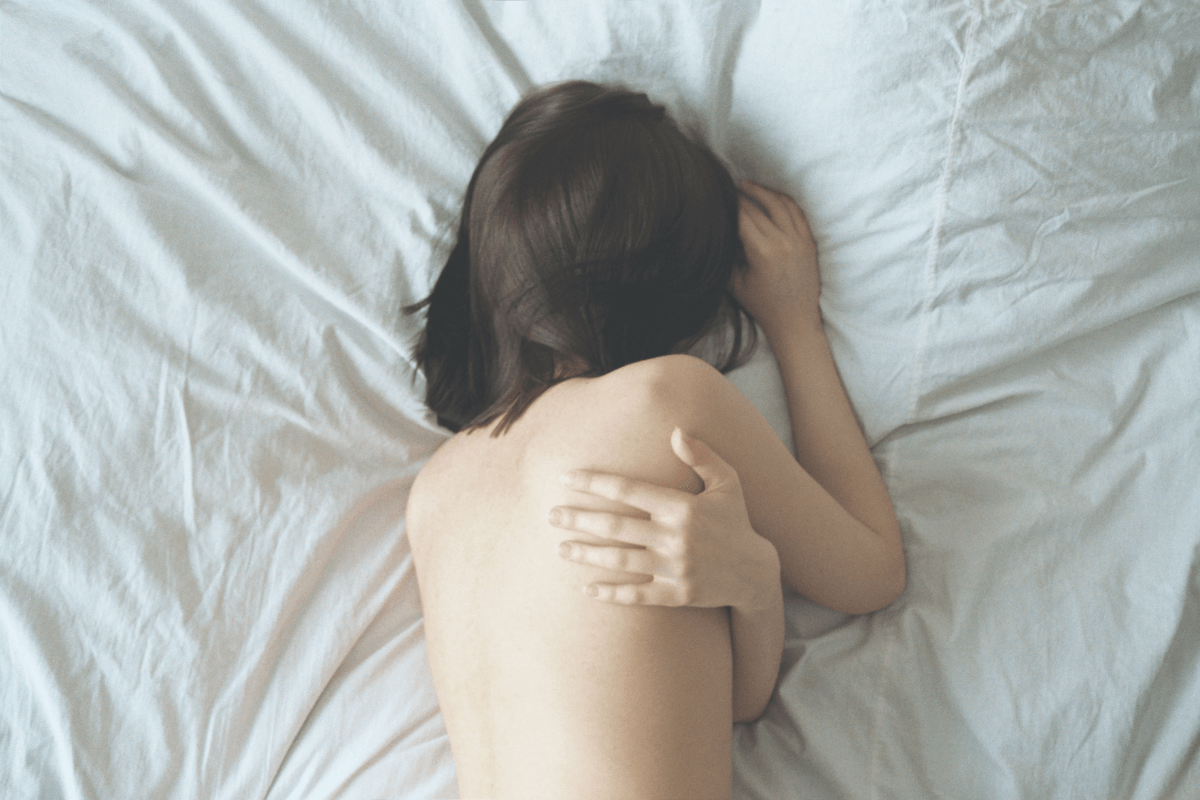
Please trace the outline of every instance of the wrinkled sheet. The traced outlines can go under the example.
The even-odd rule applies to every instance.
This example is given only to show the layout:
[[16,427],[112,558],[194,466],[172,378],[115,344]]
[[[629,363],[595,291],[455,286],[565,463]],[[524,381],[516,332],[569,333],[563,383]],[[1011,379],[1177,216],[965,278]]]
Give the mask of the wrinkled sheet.
[[[1192,0],[1065,2],[375,2],[0,2],[0,796],[8,798],[455,798],[455,772],[425,660],[420,604],[402,517],[408,485],[443,437],[421,405],[422,381],[409,356],[420,320],[400,313],[432,286],[471,168],[512,104],[533,85],[577,76],[645,89],[745,176],[794,194],[806,209],[821,251],[824,315],[841,374],[894,499],[906,546],[910,584],[895,605],[868,617],[844,617],[789,595],[787,648],[777,692],[762,720],[735,730],[736,798],[1197,798],[1200,790],[1200,8]],[[733,378],[785,438],[789,434],[778,375],[765,349]]]

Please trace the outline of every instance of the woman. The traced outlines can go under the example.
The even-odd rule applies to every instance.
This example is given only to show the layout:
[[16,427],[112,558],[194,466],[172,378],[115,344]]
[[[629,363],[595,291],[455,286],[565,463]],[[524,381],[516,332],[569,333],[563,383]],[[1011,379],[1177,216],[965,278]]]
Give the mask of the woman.
[[[746,181],[740,195],[724,167],[706,148],[689,140],[643,95],[577,81],[536,92],[517,105],[483,156],[468,186],[456,245],[428,301],[428,321],[417,354],[428,380],[427,402],[456,434],[433,456],[411,489],[407,521],[424,608],[429,659],[465,798],[699,798],[731,796],[731,722],[757,719],[770,699],[780,663],[783,633],[782,584],[830,608],[862,614],[888,605],[904,587],[905,573],[898,528],[889,499],[841,385],[821,326],[815,246],[803,215],[791,199]],[[747,310],[767,335],[784,376],[799,462],[792,458],[757,411],[715,367],[684,353],[717,327],[727,331],[722,370],[738,364],[753,339],[741,336]]]

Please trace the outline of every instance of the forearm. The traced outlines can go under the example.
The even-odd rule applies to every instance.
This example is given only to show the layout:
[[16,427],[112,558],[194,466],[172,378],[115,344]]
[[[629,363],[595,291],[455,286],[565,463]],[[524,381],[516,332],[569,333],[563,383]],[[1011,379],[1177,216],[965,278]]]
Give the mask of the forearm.
[[784,636],[784,616],[781,584],[777,568],[772,575],[765,576],[762,589],[763,605],[752,608],[730,607],[730,613],[733,660],[733,718],[735,722],[750,722],[761,716],[767,705],[775,687],[781,662]]
[[739,232],[746,253],[748,269],[733,279],[734,294],[764,330],[779,362],[788,403],[800,471],[787,489],[803,494],[803,512],[790,503],[789,519],[781,520],[760,507],[758,528],[778,548],[784,581],[798,592],[824,605],[853,613],[865,613],[886,606],[902,591],[905,580],[905,568],[898,526],[892,504],[843,387],[821,323],[819,268],[815,240],[802,210],[789,197],[746,180],[739,210]]
[[778,361],[785,389],[797,459],[804,468],[850,515],[881,536],[899,532],[890,497],[878,471],[840,379],[825,333],[818,320],[779,325],[767,330],[768,339]]
[[826,336],[819,319],[790,321],[764,329],[779,364],[786,393],[797,459],[802,466],[847,514],[877,536],[883,582],[903,587],[904,569],[899,529],[892,503],[853,411],[837,370]]

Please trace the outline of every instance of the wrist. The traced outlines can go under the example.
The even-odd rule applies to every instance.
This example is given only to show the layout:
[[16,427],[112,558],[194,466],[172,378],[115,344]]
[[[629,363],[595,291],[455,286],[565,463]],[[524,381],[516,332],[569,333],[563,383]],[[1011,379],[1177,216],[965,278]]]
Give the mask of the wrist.
[[772,316],[755,320],[774,349],[778,343],[814,338],[825,338],[825,333],[819,308],[813,312],[805,312]]

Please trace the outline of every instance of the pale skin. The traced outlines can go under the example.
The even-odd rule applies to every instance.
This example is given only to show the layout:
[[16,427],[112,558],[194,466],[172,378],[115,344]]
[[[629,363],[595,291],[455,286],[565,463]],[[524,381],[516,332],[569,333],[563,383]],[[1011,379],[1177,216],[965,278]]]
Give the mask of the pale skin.
[[412,489],[407,527],[421,588],[430,663],[452,746],[463,797],[729,798],[731,791],[731,724],[756,719],[767,705],[777,677],[783,640],[782,584],[830,608],[863,614],[888,605],[904,587],[905,572],[899,532],[890,501],[842,387],[821,324],[816,249],[802,212],[788,197],[745,182],[738,226],[750,266],[735,278],[734,291],[761,326],[780,362],[798,454],[794,460],[751,404],[719,373],[691,356],[673,355],[634,364],[600,378],[568,380],[545,393],[502,438],[481,431],[455,436],[429,462]]
[[563,482],[574,490],[613,500],[644,512],[636,516],[562,507],[551,508],[547,519],[556,526],[634,545],[638,549],[598,546],[570,540],[559,545],[559,556],[576,562],[643,576],[639,582],[626,584],[590,583],[584,591],[596,600],[620,604],[730,608],[733,651],[733,721],[745,722],[757,719],[765,708],[776,680],[783,642],[783,611],[778,554],[769,541],[753,533],[736,471],[705,444],[675,428],[670,439],[674,454],[699,476],[704,490],[699,495],[621,476],[577,470],[564,474]]

